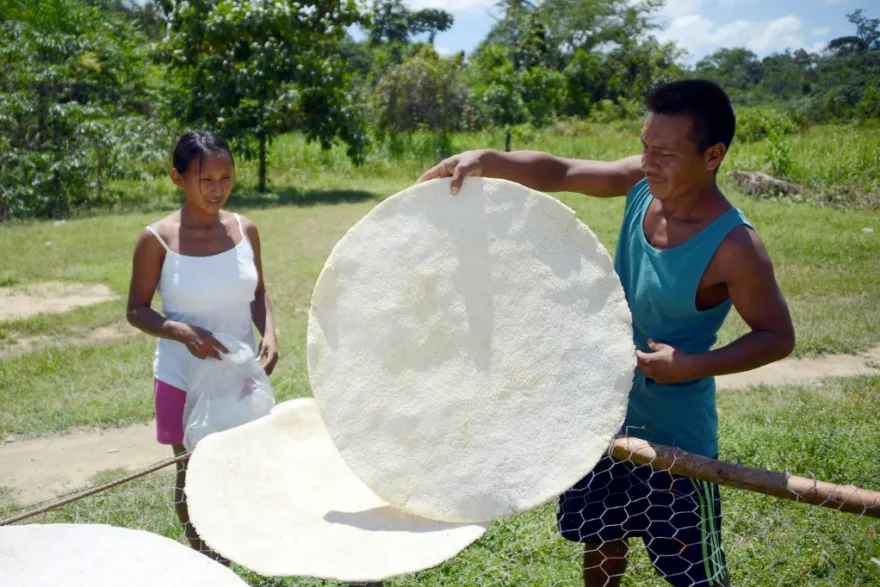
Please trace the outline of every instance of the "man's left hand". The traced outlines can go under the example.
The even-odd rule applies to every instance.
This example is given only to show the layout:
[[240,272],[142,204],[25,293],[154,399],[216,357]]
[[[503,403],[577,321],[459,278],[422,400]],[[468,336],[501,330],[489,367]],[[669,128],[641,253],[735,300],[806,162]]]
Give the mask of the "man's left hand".
[[653,352],[646,353],[636,349],[637,365],[645,377],[661,384],[672,384],[700,378],[696,373],[693,356],[666,344],[649,340],[648,345]]

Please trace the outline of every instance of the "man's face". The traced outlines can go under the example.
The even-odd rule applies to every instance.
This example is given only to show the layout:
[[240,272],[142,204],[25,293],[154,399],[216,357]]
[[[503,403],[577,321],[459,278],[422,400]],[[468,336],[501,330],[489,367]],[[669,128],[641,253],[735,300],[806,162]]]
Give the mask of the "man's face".
[[642,159],[642,169],[645,173],[652,194],[661,201],[677,197],[704,186],[712,180],[715,171],[720,164],[724,154],[724,145],[714,145],[701,154],[693,136],[693,118],[688,115],[668,115],[649,113],[644,125],[641,139],[643,144]]

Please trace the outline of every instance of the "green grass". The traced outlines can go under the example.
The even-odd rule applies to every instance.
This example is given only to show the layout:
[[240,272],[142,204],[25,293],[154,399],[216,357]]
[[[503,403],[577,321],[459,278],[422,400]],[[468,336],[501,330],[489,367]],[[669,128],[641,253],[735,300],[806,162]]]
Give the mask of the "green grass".
[[[64,223],[32,222],[0,227],[0,288],[49,280],[105,283],[122,299],[68,312],[0,324],[0,350],[20,337],[41,336],[56,344],[29,353],[0,359],[0,435],[30,436],[63,432],[82,425],[117,426],[146,421],[153,416],[150,370],[155,340],[137,332],[129,339],[88,346],[66,344],[87,330],[123,322],[132,248],[144,225],[173,209],[177,198],[167,179],[126,185],[127,202],[112,214],[94,214]],[[314,281],[332,247],[345,231],[382,199],[411,184],[437,158],[427,137],[416,137],[401,159],[377,150],[362,168],[353,168],[339,148],[325,154],[296,135],[279,138],[270,154],[270,194],[255,195],[256,171],[253,163],[239,163],[239,185],[228,207],[252,216],[261,231],[267,282],[277,317],[281,360],[272,380],[278,401],[310,395],[304,353],[306,314]],[[794,317],[798,338],[795,356],[859,352],[880,343],[880,213],[743,197],[722,177],[723,188],[752,221],[767,244]],[[760,389],[719,395],[722,459],[880,489],[876,420],[880,407],[880,379],[856,378],[813,389]],[[880,585],[880,572],[869,557],[880,557],[875,521],[725,488],[725,543],[736,585]],[[402,585],[579,585],[578,549],[554,536],[553,504],[495,526],[485,537],[447,565],[394,583]],[[788,139],[795,156],[790,178],[816,189],[848,188],[878,193],[880,137],[877,132],[827,126]],[[170,475],[162,472],[41,517],[37,521],[105,522],[148,529],[179,540],[182,536],[170,505]],[[612,158],[638,152],[637,126],[605,127],[578,124],[575,136],[542,132],[517,138],[513,147],[549,150],[568,157]],[[624,202],[595,200],[571,194],[559,195],[612,251]],[[736,145],[728,168],[768,169],[767,144]],[[625,585],[658,584],[643,548],[637,546]],[[503,147],[503,134],[456,135],[454,148]],[[734,312],[720,333],[720,345],[745,332],[745,326]],[[316,581],[268,580],[252,577],[252,585],[319,585]],[[0,516],[16,509],[9,496],[0,491]]]
[[[872,442],[876,440],[876,415],[880,410],[880,377],[838,380],[819,389],[803,388],[759,389],[720,395],[722,456],[725,460],[865,487],[880,488],[880,469]],[[880,521],[730,488],[723,488],[723,541],[734,585],[837,586],[880,586],[880,570],[869,559],[880,556]],[[434,569],[391,581],[389,585],[455,586],[467,584],[490,585],[578,585],[580,549],[556,536],[554,502],[523,515],[495,524],[486,535],[450,562]],[[109,523],[121,526],[146,529],[184,542],[171,505],[172,473],[164,471],[85,499],[30,521],[39,522]],[[623,585],[659,585],[641,542],[633,540],[632,565]],[[292,579],[265,580],[236,567],[253,585],[306,586],[332,583]],[[0,517],[16,510],[15,505],[0,493]],[[94,479],[95,484],[115,477],[120,472],[108,471]]]

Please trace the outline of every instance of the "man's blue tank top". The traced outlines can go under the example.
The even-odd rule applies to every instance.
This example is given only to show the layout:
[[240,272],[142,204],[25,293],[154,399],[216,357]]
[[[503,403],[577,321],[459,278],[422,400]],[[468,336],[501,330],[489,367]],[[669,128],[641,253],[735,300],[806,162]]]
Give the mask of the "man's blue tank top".
[[[696,296],[703,274],[721,242],[737,226],[750,224],[739,209],[730,209],[684,243],[664,250],[655,249],[644,236],[644,217],[653,198],[646,181],[642,179],[628,194],[615,257],[615,269],[620,278],[632,315],[635,346],[640,350],[651,353],[646,340],[665,343],[689,353],[708,352],[717,341],[717,333],[733,305],[729,299],[711,309],[699,311],[696,306]],[[621,433],[710,457],[718,454],[717,418],[714,377],[675,384],[660,384],[648,379],[636,368],[625,421]]]

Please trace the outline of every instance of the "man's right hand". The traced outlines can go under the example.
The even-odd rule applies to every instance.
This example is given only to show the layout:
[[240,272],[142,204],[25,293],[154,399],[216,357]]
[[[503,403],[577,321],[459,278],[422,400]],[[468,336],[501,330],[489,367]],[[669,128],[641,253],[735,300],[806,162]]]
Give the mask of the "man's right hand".
[[429,180],[438,178],[451,177],[451,183],[450,190],[453,195],[457,195],[461,188],[465,177],[477,177],[483,175],[483,164],[481,160],[482,151],[468,151],[448,158],[431,168],[420,177],[417,183],[421,183]]
[[181,324],[179,328],[180,332],[179,339],[193,356],[200,359],[212,358],[220,360],[220,353],[229,354],[230,351],[214,337],[212,333],[202,328],[185,324]]

